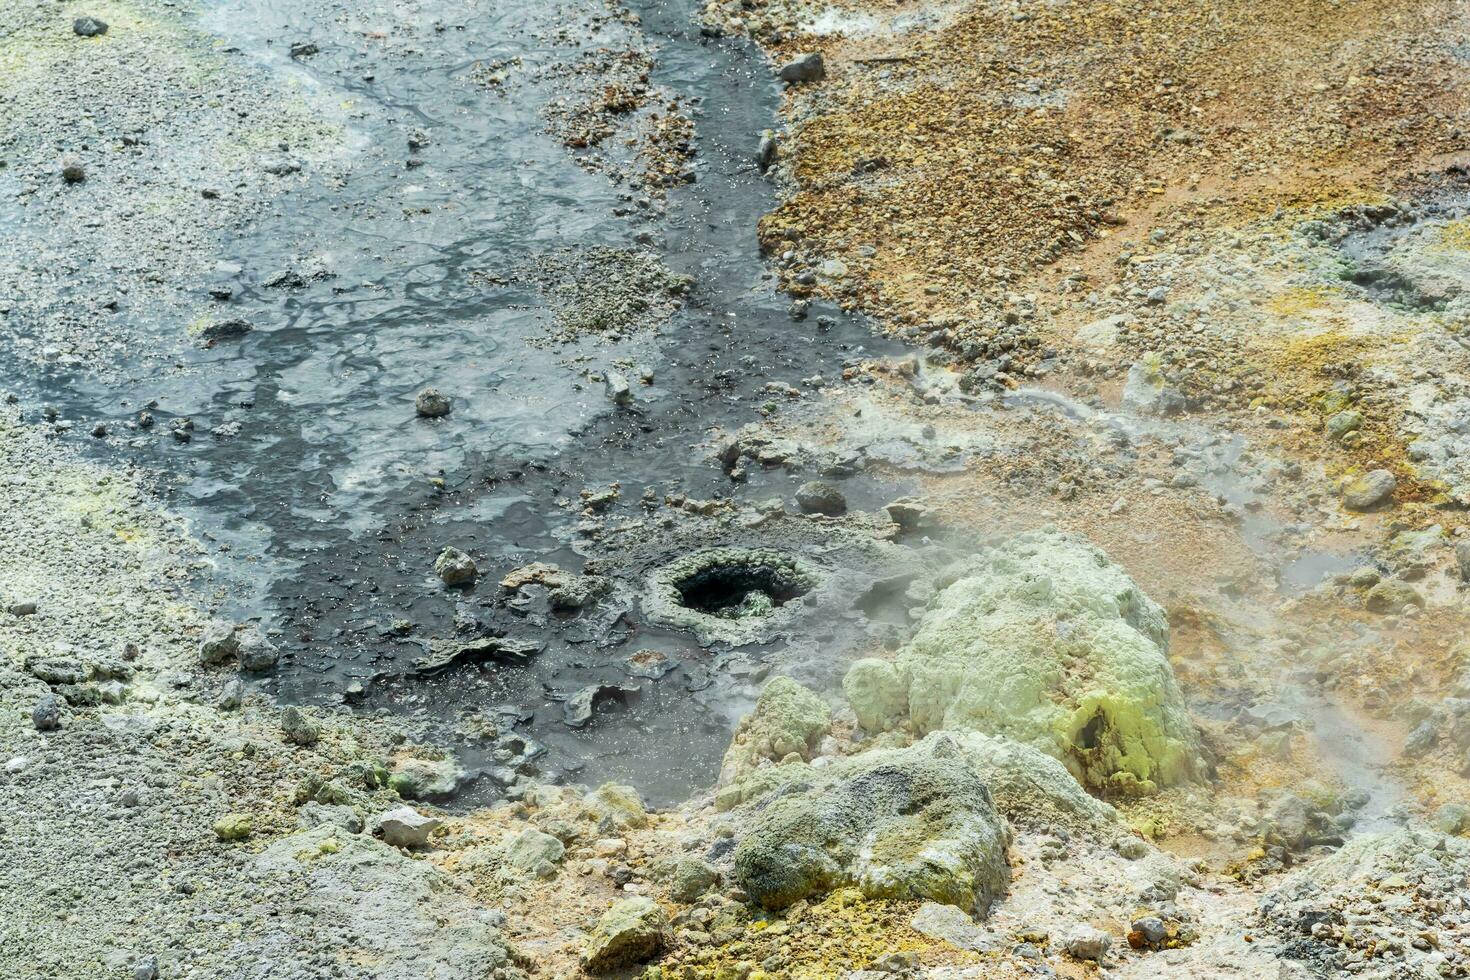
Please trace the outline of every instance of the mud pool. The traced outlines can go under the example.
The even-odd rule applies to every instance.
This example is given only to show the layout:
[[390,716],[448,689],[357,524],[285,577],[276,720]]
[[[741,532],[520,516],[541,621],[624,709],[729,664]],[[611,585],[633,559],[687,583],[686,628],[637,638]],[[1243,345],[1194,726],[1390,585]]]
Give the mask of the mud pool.
[[[447,728],[472,711],[514,720],[547,749],[534,763],[543,775],[589,768],[636,783],[658,801],[679,798],[709,774],[748,695],[748,658],[739,677],[685,633],[506,607],[495,583],[506,570],[534,560],[580,569],[588,547],[578,533],[578,490],[618,483],[623,495],[610,513],[641,515],[640,493],[756,499],[788,495],[798,478],[771,470],[734,485],[700,446],[714,427],[734,428],[758,416],[767,385],[840,374],[844,361],[884,350],[863,321],[818,303],[797,322],[760,261],[754,220],[772,206],[772,190],[754,163],[759,134],[773,125],[778,89],[759,53],[745,41],[701,37],[690,4],[645,5],[639,43],[659,48],[654,79],[692,103],[697,125],[696,180],[670,189],[665,207],[584,168],[546,131],[543,110],[557,87],[546,67],[613,39],[578,5],[500,7],[490,16],[449,3],[358,13],[337,24],[288,3],[218,4],[203,22],[259,66],[341,108],[350,164],[340,179],[304,179],[238,237],[221,242],[214,275],[194,288],[220,297],[219,313],[255,325],[244,337],[172,352],[173,370],[139,355],[102,377],[58,363],[39,373],[11,365],[24,397],[51,405],[82,440],[94,424],[152,415],[153,428],[98,444],[96,452],[158,471],[169,499],[216,549],[216,573],[235,583],[228,611],[283,630],[284,660],[265,684],[290,701],[329,702],[348,697],[368,709],[414,712]],[[672,272],[693,278],[687,302],[658,330],[634,330],[618,345],[545,343],[553,315],[537,285],[513,274],[539,255],[600,247],[643,248],[643,241]],[[471,637],[532,632],[547,641],[529,662],[459,666],[423,678],[411,666],[434,644],[465,633]],[[384,49],[362,39],[367,27],[402,17],[439,24],[434,51]],[[432,576],[433,557],[448,543],[475,553],[483,567],[478,589],[446,592]],[[653,383],[635,386],[633,405],[616,406],[587,374],[615,370],[615,360],[651,369]],[[582,730],[562,725],[564,700],[599,684],[618,688]],[[621,660],[653,643],[681,665],[659,680],[628,678]],[[414,417],[413,393],[429,384],[454,397],[454,414],[434,421]],[[154,311],[123,306],[117,313],[144,349],[164,329]],[[498,91],[472,83],[479,65],[514,61],[521,67]],[[847,480],[855,503],[879,504],[880,489]],[[592,26],[569,39],[555,25],[580,19]],[[467,743],[460,752],[471,767],[488,756]],[[288,52],[306,38],[318,48],[308,59]],[[193,427],[187,443],[169,436],[182,419]]]

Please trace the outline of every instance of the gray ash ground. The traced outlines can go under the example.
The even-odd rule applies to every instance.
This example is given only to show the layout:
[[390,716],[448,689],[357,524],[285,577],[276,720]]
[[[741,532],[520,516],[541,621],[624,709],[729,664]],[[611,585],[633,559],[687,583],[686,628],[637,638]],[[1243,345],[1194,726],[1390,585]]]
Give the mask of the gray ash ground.
[[[438,737],[463,738],[464,717],[487,711],[549,748],[529,770],[633,780],[655,800],[672,801],[707,779],[755,680],[761,651],[733,666],[678,631],[657,632],[612,611],[555,612],[512,601],[494,584],[507,569],[539,559],[576,571],[599,550],[581,529],[581,489],[618,482],[623,495],[599,520],[648,519],[642,497],[789,499],[802,475],[761,470],[735,485],[703,446],[711,431],[758,419],[774,397],[876,348],[866,323],[819,306],[795,322],[760,261],[754,222],[774,201],[753,160],[760,133],[773,122],[779,90],[761,56],[744,42],[701,37],[687,5],[647,6],[638,23],[616,6],[569,4],[488,10],[476,3],[435,2],[351,10],[334,19],[315,7],[270,3],[206,7],[201,26],[225,39],[224,61],[201,70],[231,77],[223,110],[181,130],[197,107],[188,95],[154,120],[112,121],[110,91],[86,117],[128,150],[73,188],[45,171],[49,145],[71,145],[84,123],[60,118],[23,150],[41,191],[6,198],[0,221],[14,229],[6,261],[64,250],[72,226],[92,227],[102,244],[70,259],[67,283],[24,292],[9,304],[7,322],[38,339],[0,352],[27,418],[54,417],[56,436],[161,474],[169,505],[190,516],[230,589],[224,612],[278,630],[285,657],[265,688],[287,699],[407,713]],[[694,182],[669,188],[666,206],[614,167],[588,174],[546,128],[561,66],[607,43],[658,48],[650,84],[690,105],[699,129]],[[629,255],[690,285],[676,310],[663,281],[644,304],[612,304],[630,316],[625,328],[546,346],[559,304],[513,272],[571,250]],[[108,262],[129,244],[128,213],[167,191],[191,202],[171,215],[186,270]],[[464,666],[415,677],[412,662],[445,644],[497,634],[535,635],[545,648],[525,663]],[[476,557],[483,579],[472,591],[446,590],[432,574],[434,556],[451,543]],[[664,649],[682,665],[661,679],[628,678],[621,661],[645,645]],[[591,724],[566,728],[564,698],[598,684],[630,689],[598,700]],[[455,398],[448,418],[416,419],[412,397],[430,383]],[[458,747],[467,766],[494,769],[497,743],[470,737]],[[605,392],[610,372],[632,378],[632,404],[616,405]],[[294,141],[273,130],[282,114],[319,123]],[[885,502],[884,490],[870,484],[849,491],[868,506]],[[137,235],[147,248],[168,238],[150,225]],[[485,65],[514,65],[487,88]],[[99,223],[77,221],[77,206],[97,212]],[[75,319],[79,329],[58,337],[47,332]],[[40,199],[56,214],[34,221]],[[229,165],[249,158],[246,180]],[[484,779],[474,796],[498,792]]]

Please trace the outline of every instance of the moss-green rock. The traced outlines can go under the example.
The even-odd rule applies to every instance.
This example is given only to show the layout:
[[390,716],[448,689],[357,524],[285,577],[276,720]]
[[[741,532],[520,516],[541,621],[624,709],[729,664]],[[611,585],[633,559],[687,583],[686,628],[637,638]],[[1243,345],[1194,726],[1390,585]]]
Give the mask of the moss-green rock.
[[1423,596],[1411,585],[1405,582],[1391,579],[1380,582],[1372,587],[1365,596],[1365,608],[1372,612],[1385,614],[1398,613],[1410,606],[1424,607],[1425,603]]
[[793,755],[805,760],[810,758],[812,750],[828,728],[831,712],[823,700],[790,678],[782,676],[771,679],[763,688],[754,711],[740,722],[731,745],[724,758],[719,782],[722,787],[736,783],[765,762],[782,760]]
[[609,782],[588,794],[580,803],[580,809],[583,816],[597,823],[600,829],[607,831],[641,828],[647,826],[648,816],[642,800],[636,790],[631,787]]
[[667,916],[655,902],[645,896],[618,901],[602,916],[590,935],[581,960],[583,968],[590,973],[603,973],[628,965],[645,962],[658,954],[668,941],[669,925]]
[[248,814],[236,813],[230,813],[222,817],[213,824],[213,830],[220,841],[241,841],[249,838],[253,832],[253,819]]
[[692,903],[719,882],[719,874],[708,862],[696,857],[686,857],[678,862],[673,874],[669,890],[670,897],[675,901],[685,903]]
[[388,786],[405,799],[426,800],[441,799],[452,795],[457,788],[461,772],[458,766],[451,760],[408,759],[402,762],[388,778]]
[[835,888],[854,886],[870,897],[933,900],[982,915],[1007,882],[1006,850],[1009,832],[983,782],[958,752],[938,754],[930,748],[874,750],[823,768],[781,767],[791,773],[805,771],[752,809],[746,831],[735,852],[735,873],[741,887],[758,903],[775,910]]
[[535,870],[544,862],[554,865],[562,859],[565,853],[565,847],[559,839],[553,836],[531,828],[526,828],[509,841],[506,847],[506,860],[513,866],[522,870]]
[[1146,791],[1195,777],[1203,770],[1197,737],[1167,659],[1168,629],[1164,613],[1103,552],[1083,539],[1049,530],[1018,536],[995,548],[970,565],[932,601],[912,641],[899,651],[894,665],[906,680],[910,717],[916,731],[967,730],[1006,736],[1060,759],[1083,784],[1098,789]]
[[1355,410],[1343,410],[1332,415],[1326,420],[1325,430],[1329,439],[1335,442],[1342,441],[1345,436],[1360,429],[1364,421],[1361,413]]
[[843,689],[862,727],[871,732],[885,731],[897,720],[908,714],[908,693],[906,681],[892,662],[874,658],[864,658],[853,663],[843,679]]

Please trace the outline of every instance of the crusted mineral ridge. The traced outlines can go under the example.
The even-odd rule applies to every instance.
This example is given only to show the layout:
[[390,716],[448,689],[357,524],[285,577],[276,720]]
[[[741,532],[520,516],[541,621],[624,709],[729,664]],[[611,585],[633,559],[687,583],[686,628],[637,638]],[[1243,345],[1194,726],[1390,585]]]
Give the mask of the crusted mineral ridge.
[[1168,627],[1165,615],[1103,552],[1082,539],[1051,530],[1018,536],[993,549],[963,570],[931,603],[913,640],[897,653],[895,681],[906,691],[910,718],[919,733],[953,728],[1007,736],[1059,758],[1084,785],[1100,790],[1147,791],[1199,776],[1204,770],[1197,736],[1167,660]]

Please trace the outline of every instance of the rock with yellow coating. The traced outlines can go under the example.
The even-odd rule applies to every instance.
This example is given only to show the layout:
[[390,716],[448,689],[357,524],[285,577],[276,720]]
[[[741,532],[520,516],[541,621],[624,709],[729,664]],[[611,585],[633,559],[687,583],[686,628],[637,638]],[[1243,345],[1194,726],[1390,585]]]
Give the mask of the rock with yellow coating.
[[645,827],[648,823],[648,817],[642,799],[633,787],[608,782],[588,794],[580,801],[578,808],[583,816],[596,822],[601,829],[607,831],[618,831]]
[[1347,509],[1355,511],[1367,511],[1375,509],[1390,500],[1397,484],[1396,479],[1392,473],[1386,470],[1378,469],[1359,476],[1346,484],[1343,488],[1343,504]]
[[219,840],[230,842],[248,839],[253,832],[253,820],[248,814],[230,813],[222,817],[214,823],[213,830]]
[[658,954],[668,942],[669,922],[666,914],[653,900],[641,896],[615,902],[601,918],[592,931],[581,959],[582,966],[587,972],[597,974],[604,973],[629,965],[646,962]]
[[857,887],[866,897],[932,901],[959,907],[974,915],[983,915],[1009,879],[1006,855],[1010,832],[981,777],[956,747],[936,744],[893,750],[874,750],[818,769],[804,766],[781,767],[797,776],[765,801],[754,803],[734,857],[736,879],[753,901],[778,910],[798,901],[842,887]]

